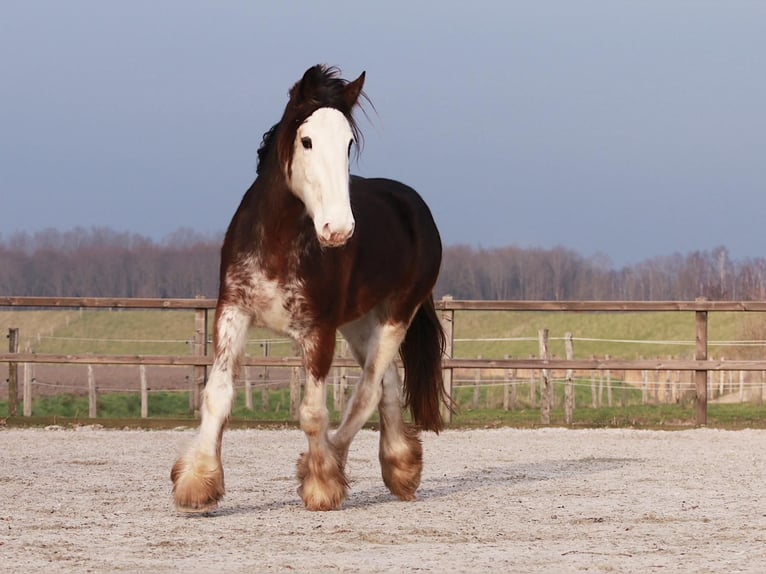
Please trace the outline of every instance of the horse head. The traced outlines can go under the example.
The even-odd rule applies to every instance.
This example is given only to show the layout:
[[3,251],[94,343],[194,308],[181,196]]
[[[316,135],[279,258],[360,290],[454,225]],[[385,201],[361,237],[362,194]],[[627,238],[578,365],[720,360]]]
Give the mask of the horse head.
[[301,79],[289,92],[290,98],[279,126],[278,157],[290,191],[302,201],[313,223],[319,243],[327,247],[343,246],[353,233],[355,224],[349,198],[349,162],[351,149],[359,139],[359,132],[351,114],[362,92],[365,76],[364,72],[352,83],[339,78],[337,69],[317,65],[307,70]]

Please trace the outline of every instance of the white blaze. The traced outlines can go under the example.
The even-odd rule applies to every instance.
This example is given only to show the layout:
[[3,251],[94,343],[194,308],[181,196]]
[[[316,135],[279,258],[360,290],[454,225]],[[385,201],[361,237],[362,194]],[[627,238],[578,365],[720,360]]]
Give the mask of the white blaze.
[[287,179],[291,189],[303,202],[313,222],[319,241],[326,246],[339,246],[344,244],[353,233],[354,221],[349,199],[349,161],[348,152],[353,136],[349,123],[341,112],[332,108],[319,108],[298,129],[295,141],[291,176]]

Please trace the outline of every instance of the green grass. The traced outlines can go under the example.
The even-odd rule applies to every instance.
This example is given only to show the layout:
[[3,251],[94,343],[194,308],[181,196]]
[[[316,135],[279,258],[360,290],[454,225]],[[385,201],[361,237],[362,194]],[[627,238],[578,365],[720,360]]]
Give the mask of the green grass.
[[[55,416],[73,418],[87,418],[89,411],[88,398],[69,393],[65,393],[41,398],[33,401],[32,416],[51,417]],[[99,396],[97,400],[97,413],[100,418],[140,418],[140,396],[135,393],[111,393]],[[149,397],[150,415],[158,417],[179,417],[188,416],[188,395],[180,393],[158,393]],[[7,403],[0,403],[0,412],[4,406],[7,413]]]
[[[646,405],[630,402],[625,406],[618,406],[593,408],[581,405],[575,408],[572,426],[576,428],[621,427],[652,428],[686,428],[694,426],[695,415],[694,404]],[[34,404],[32,415],[38,420],[68,419],[81,423],[106,421],[111,419],[130,420],[138,424],[140,420],[140,401],[137,394],[116,393],[100,396],[98,400],[98,418],[88,419],[88,398],[67,394],[38,399]],[[460,409],[453,415],[452,428],[505,426],[527,428],[541,426],[539,404],[535,408],[523,401],[507,412],[490,400],[489,405],[476,410],[471,407],[472,389],[460,389],[456,395]],[[293,424],[289,411],[289,394],[287,390],[270,391],[270,402],[268,411],[261,410],[260,397],[254,399],[254,410],[250,411],[245,408],[244,392],[238,393],[232,412],[232,421],[237,426],[248,423],[257,424],[268,423]],[[740,404],[711,404],[708,408],[708,426],[720,428],[766,428],[766,406],[762,404],[744,403]],[[194,417],[188,410],[188,396],[184,393],[152,393],[149,399],[149,419],[143,419],[142,424],[149,426],[163,420],[187,420],[192,424],[196,424]],[[558,401],[551,411],[550,426],[566,426],[562,404]],[[337,425],[341,414],[331,409],[331,421]],[[482,389],[481,401],[486,401],[493,392]],[[0,412],[7,412],[7,402],[0,401]],[[376,414],[369,423],[374,426],[378,423]],[[24,423],[20,416],[15,422]]]
[[[660,429],[687,428],[695,426],[695,413],[692,406],[688,407],[674,405],[634,405],[627,407],[607,407],[575,409],[572,426],[576,428],[655,428]],[[494,409],[488,409],[458,415],[453,418],[453,427],[541,427],[539,409],[524,409],[509,411]],[[733,405],[709,405],[707,426],[725,429],[752,428],[766,428],[766,406],[744,403]],[[551,426],[566,426],[563,409],[559,407],[551,410]]]
[[[246,409],[245,391],[239,391],[236,395],[231,414],[232,419],[279,422],[290,422],[290,398],[288,389],[275,389],[268,392],[269,403],[267,409],[263,409],[260,391],[253,394],[253,410]],[[42,397],[33,401],[32,416],[47,417],[87,418],[89,411],[88,397],[71,393],[63,393],[57,395]],[[97,398],[97,418],[113,418],[117,419],[138,418],[142,415],[139,393],[102,393]],[[150,418],[193,418],[193,414],[189,409],[189,395],[185,392],[153,392],[148,395],[148,413]],[[7,413],[8,405],[7,401],[0,401],[0,413]],[[331,409],[332,420],[339,421],[341,413]]]
[[[476,388],[471,384],[454,388],[454,399],[462,410],[502,409],[504,394],[504,386],[500,382],[478,385],[478,402],[476,398]],[[612,392],[613,404],[621,403],[627,406],[641,404],[641,390],[631,386],[619,387],[619,381],[612,381]],[[529,383],[517,383],[516,408],[532,408],[539,407],[541,400],[541,390],[539,380],[535,387],[534,402],[532,401]],[[589,380],[582,379],[573,381],[574,398],[575,404],[583,408],[592,404],[592,393]],[[554,404],[562,405],[564,403],[565,387],[560,381],[555,381],[554,386]],[[604,388],[602,400],[607,401],[607,390]]]

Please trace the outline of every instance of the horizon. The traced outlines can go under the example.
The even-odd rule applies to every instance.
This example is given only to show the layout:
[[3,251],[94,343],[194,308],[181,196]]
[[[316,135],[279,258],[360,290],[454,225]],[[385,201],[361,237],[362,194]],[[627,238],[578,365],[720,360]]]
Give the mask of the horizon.
[[[226,231],[203,233],[188,227],[180,227],[158,238],[125,229],[116,229],[105,226],[97,226],[89,228],[79,226],[68,229],[48,228],[30,232],[18,231],[7,234],[0,233],[0,247],[10,248],[13,243],[27,242],[43,244],[37,250],[49,249],[50,235],[69,236],[80,235],[79,239],[94,240],[93,235],[104,233],[111,235],[113,239],[123,238],[142,242],[146,241],[154,246],[168,248],[189,246],[200,243],[218,246],[222,243]],[[723,253],[725,262],[745,265],[752,262],[766,261],[766,256],[740,258],[733,256],[727,246],[719,245],[709,249],[694,249],[690,251],[658,254],[639,261],[617,264],[604,253],[598,253],[587,255],[564,245],[540,246],[504,245],[489,247],[460,243],[448,245],[443,244],[444,251],[468,249],[476,253],[499,251],[509,249],[550,252],[562,249],[602,268],[618,271],[641,266],[645,264],[675,258],[687,258],[697,254],[712,256]]]

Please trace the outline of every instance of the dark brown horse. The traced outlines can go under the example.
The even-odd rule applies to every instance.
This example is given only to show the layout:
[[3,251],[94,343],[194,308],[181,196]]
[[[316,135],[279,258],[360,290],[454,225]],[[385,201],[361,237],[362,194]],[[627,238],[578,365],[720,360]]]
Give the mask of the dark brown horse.
[[[290,91],[288,104],[280,121],[265,135],[259,153],[258,176],[243,198],[229,226],[222,249],[220,287],[214,327],[214,362],[205,388],[198,437],[189,451],[177,460],[171,472],[176,507],[181,511],[204,512],[214,509],[224,493],[221,440],[234,395],[233,377],[251,325],[262,325],[291,336],[302,348],[307,376],[299,422],[308,439],[308,451],[298,459],[299,494],[308,510],[340,509],[348,488],[344,470],[350,443],[377,406],[380,414],[380,461],[384,483],[399,499],[413,500],[421,478],[422,452],[419,429],[438,431],[443,427],[439,408],[445,399],[440,366],[445,337],[435,312],[432,291],[441,263],[441,240],[428,207],[414,190],[396,181],[349,176],[349,154],[360,135],[351,113],[363,95],[364,72],[352,83],[338,77],[337,69],[314,65]],[[343,334],[363,372],[338,429],[330,436],[324,383],[332,364],[337,330]],[[394,360],[400,354],[405,372],[403,386]],[[410,407],[413,424],[404,423],[402,402]]]

